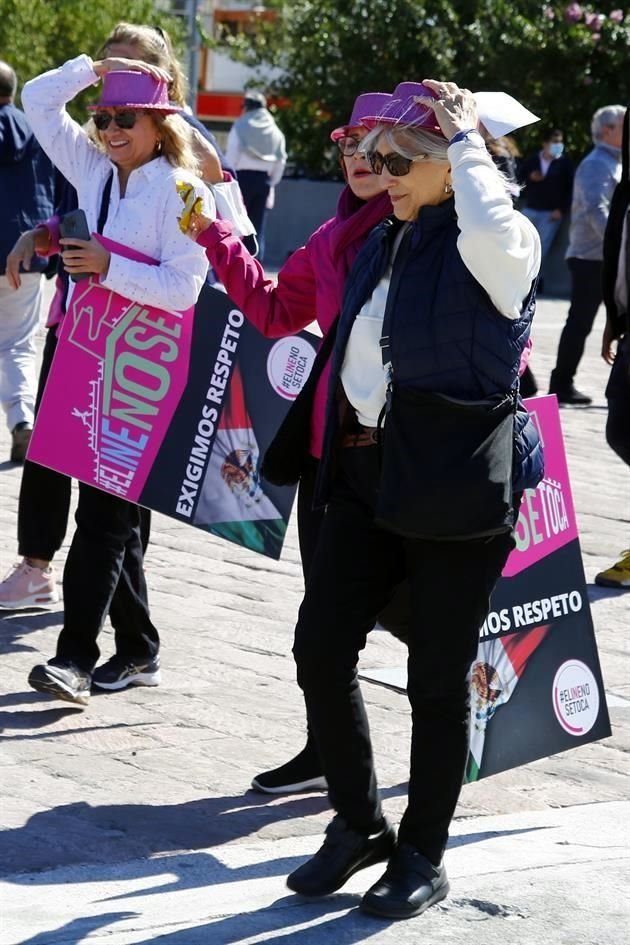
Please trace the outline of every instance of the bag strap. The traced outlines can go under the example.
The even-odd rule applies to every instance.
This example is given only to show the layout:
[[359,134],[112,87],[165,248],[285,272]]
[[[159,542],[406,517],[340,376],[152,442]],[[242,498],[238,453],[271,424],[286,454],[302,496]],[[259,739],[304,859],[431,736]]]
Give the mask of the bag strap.
[[97,225],[97,233],[102,234],[108,215],[113,179],[113,169],[109,175],[105,184],[103,191]]

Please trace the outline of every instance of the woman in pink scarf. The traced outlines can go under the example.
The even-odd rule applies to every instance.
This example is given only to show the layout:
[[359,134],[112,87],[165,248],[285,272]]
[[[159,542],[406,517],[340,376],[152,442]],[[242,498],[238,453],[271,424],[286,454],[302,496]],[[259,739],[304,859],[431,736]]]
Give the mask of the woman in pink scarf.
[[[298,251],[292,254],[278,274],[277,281],[267,278],[261,265],[247,251],[227,221],[216,220],[209,224],[195,217],[190,231],[205,248],[210,263],[229,296],[253,325],[266,337],[277,338],[294,334],[316,320],[325,338],[335,324],[340,310],[346,277],[366,237],[379,222],[391,213],[391,201],[381,188],[380,178],[371,171],[357,147],[367,130],[360,124],[362,118],[383,108],[390,96],[383,93],[364,93],[356,99],[349,122],[332,132],[331,138],[339,148],[341,164],[347,184],[339,199],[336,216],[323,224]],[[303,570],[306,579],[316,545],[323,511],[312,509],[313,490],[318,461],[321,454],[329,373],[329,363],[321,372],[314,394],[310,425],[310,455],[300,478],[298,498],[298,530]],[[260,774],[253,779],[252,788],[266,793],[282,793],[326,788],[326,783],[315,745],[309,733],[306,746],[297,756],[278,768]]]

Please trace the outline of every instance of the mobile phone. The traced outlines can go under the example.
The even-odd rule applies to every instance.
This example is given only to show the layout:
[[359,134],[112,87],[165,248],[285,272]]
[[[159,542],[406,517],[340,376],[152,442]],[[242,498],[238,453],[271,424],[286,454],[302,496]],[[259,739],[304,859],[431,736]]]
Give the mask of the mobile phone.
[[[59,227],[60,235],[64,238],[70,238],[75,237],[82,240],[89,240],[91,236],[85,213],[82,209],[79,208],[68,213],[61,217]],[[78,273],[71,273],[70,278],[76,282],[88,278],[93,273],[89,272],[80,272]],[[66,248],[72,248],[69,244]]]

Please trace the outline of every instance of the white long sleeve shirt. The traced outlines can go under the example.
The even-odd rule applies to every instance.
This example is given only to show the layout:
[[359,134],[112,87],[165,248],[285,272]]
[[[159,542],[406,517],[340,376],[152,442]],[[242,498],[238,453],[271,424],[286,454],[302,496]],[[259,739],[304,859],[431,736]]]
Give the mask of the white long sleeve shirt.
[[[540,241],[536,230],[529,220],[515,210],[480,135],[474,135],[450,146],[448,151],[459,231],[457,242],[458,249],[467,268],[488,293],[499,312],[509,319],[519,318],[522,303],[540,267]],[[375,427],[385,401],[386,381],[379,344],[391,273],[391,266],[358,314],[348,340],[341,378],[348,399],[356,410],[358,422],[365,426]]]
[[[67,113],[65,106],[79,91],[99,81],[89,57],[82,55],[28,82],[22,92],[23,106],[38,141],[51,160],[77,191],[80,207],[84,210],[90,231],[96,232],[104,185],[113,170],[113,179],[107,219],[102,234],[158,261],[158,265],[149,265],[112,253],[107,276],[100,279],[102,285],[130,299],[168,310],[183,311],[194,305],[205,280],[208,264],[204,249],[180,231],[178,221],[184,205],[176,189],[176,181],[184,180],[194,185],[195,192],[204,199],[205,211],[214,216],[214,200],[201,180],[188,171],[171,166],[165,158],[159,157],[133,170],[128,178],[125,195],[121,197],[116,165],[90,141],[85,131]],[[71,281],[69,301],[75,285]]]

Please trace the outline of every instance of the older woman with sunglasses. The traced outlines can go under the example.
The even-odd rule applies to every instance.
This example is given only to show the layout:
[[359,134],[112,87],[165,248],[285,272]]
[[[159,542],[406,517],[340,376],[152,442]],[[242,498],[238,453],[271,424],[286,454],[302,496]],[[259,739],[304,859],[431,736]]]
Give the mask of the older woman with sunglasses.
[[[376,862],[389,860],[384,876],[362,897],[362,910],[389,918],[413,917],[446,896],[449,886],[442,859],[463,778],[468,749],[469,673],[492,590],[514,544],[512,536],[521,490],[535,486],[542,476],[542,456],[536,432],[517,396],[519,357],[528,336],[541,250],[535,228],[517,211],[478,131],[475,97],[452,83],[429,81],[401,84],[382,113],[363,119],[372,130],[360,145],[374,173],[381,176],[395,213],[369,236],[348,277],[331,369],[326,427],[316,495],[327,507],[298,620],[294,650],[298,677],[336,813],[319,853],[288,876],[288,888],[308,896],[324,896],[340,888],[353,873]],[[405,575],[412,586],[407,691],[413,712],[408,804],[397,836],[383,815],[377,787],[368,723],[357,678],[358,655],[377,616]]]
[[[197,167],[186,126],[168,98],[167,75],[157,67],[123,59],[93,60],[80,56],[24,85],[23,105],[39,142],[63,175],[75,187],[91,233],[107,237],[109,249],[93,235],[87,240],[62,240],[64,267],[71,277],[85,273],[125,298],[173,311],[183,311],[195,304],[207,272],[206,256],[181,233],[176,219],[182,203],[175,184],[185,178],[210,208],[211,196],[195,172]],[[53,659],[32,669],[28,682],[37,690],[82,706],[88,703],[93,674],[102,688],[117,689],[132,684],[156,685],[159,681],[159,635],[149,615],[138,507],[113,495],[80,483],[75,532],[64,570],[64,623]],[[95,109],[92,136],[70,118],[65,108],[66,101],[103,78],[102,95]],[[95,671],[99,653],[97,638],[108,611],[115,631],[116,654]],[[68,307],[73,299],[74,283],[69,284]]]

